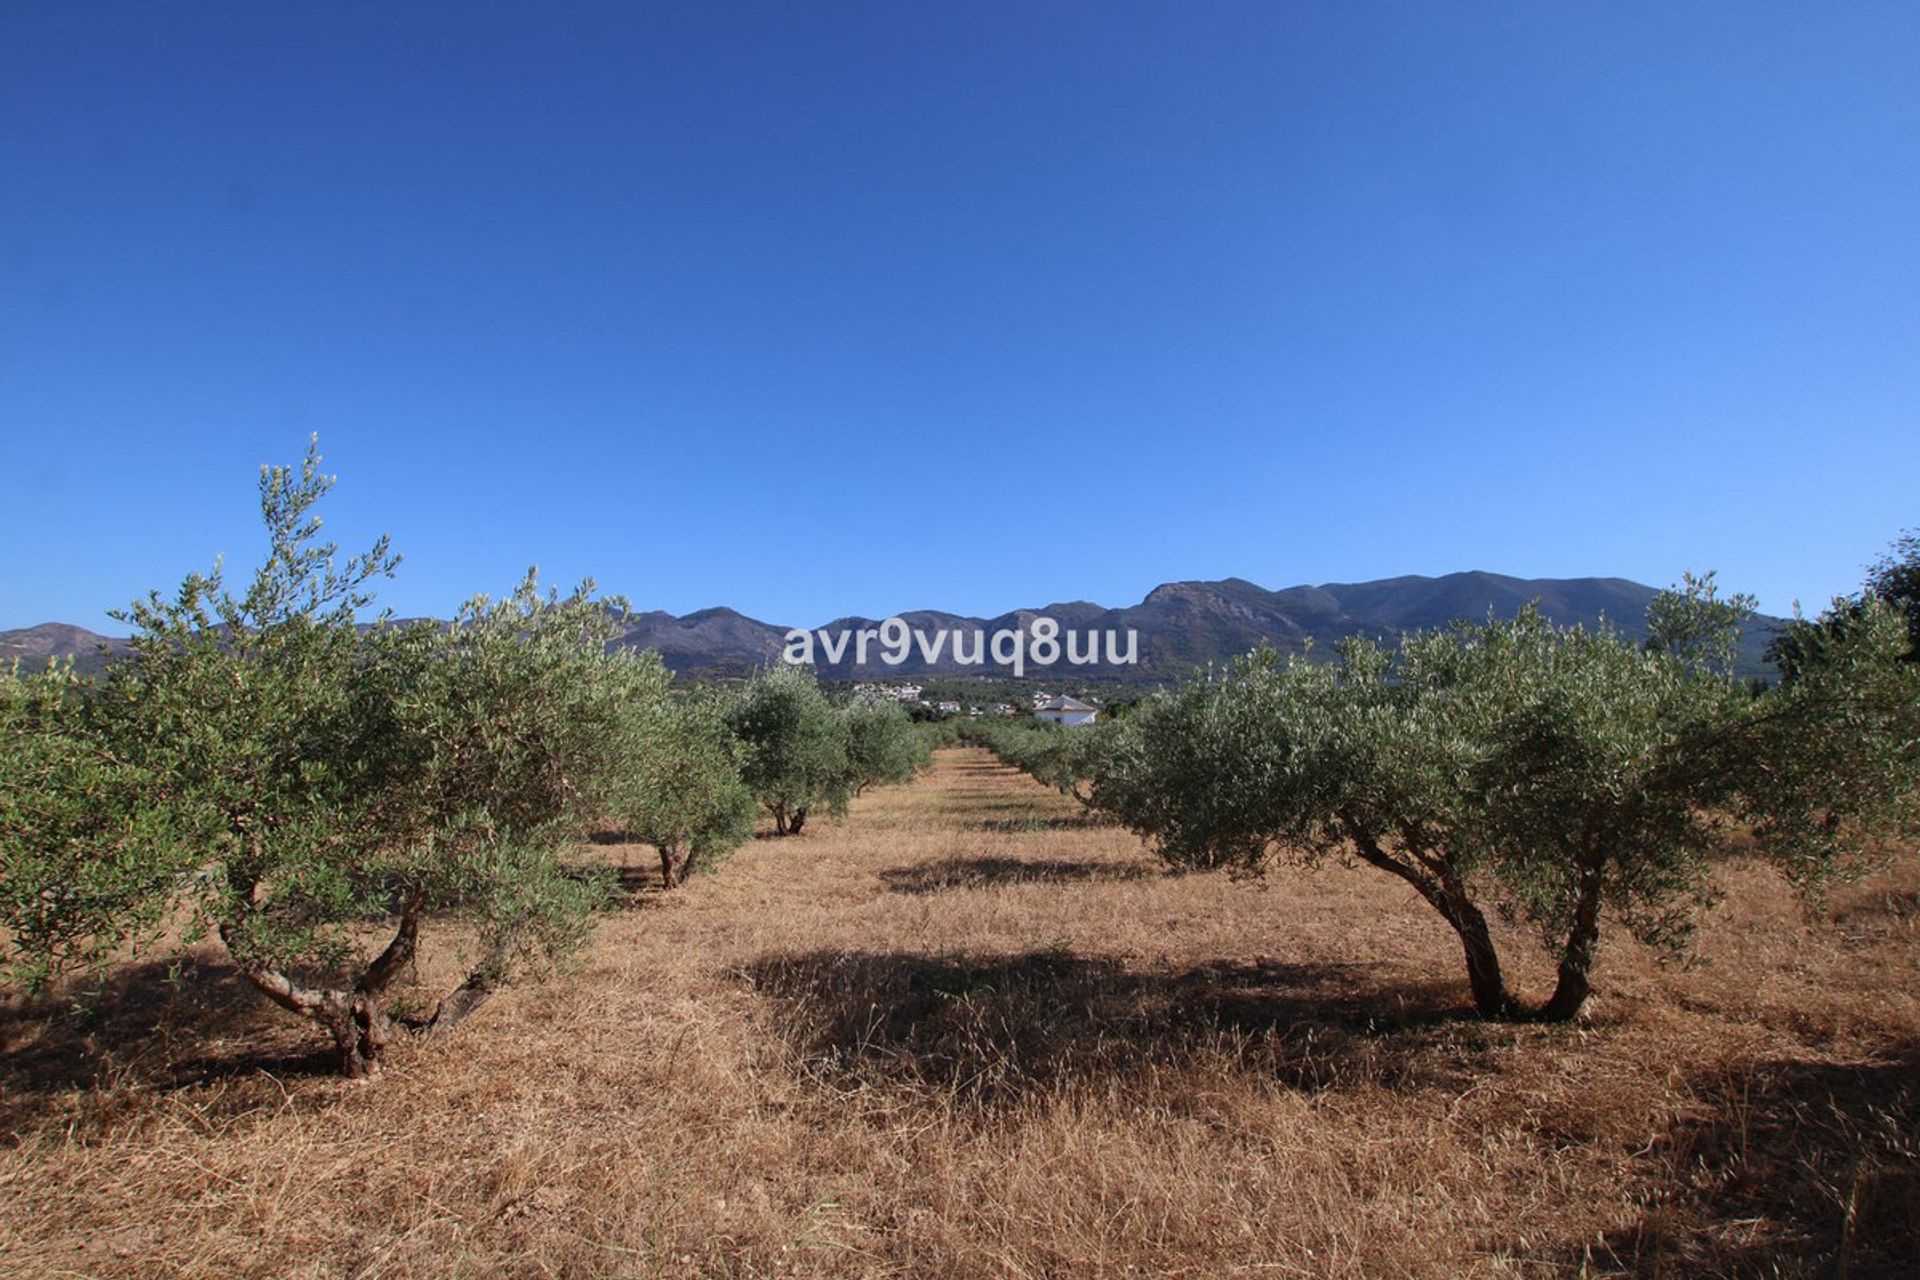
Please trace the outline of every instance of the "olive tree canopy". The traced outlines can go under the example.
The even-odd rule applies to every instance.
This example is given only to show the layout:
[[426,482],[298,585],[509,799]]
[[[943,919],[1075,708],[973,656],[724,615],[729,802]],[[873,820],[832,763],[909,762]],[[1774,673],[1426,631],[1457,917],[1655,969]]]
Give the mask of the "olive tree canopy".
[[[1748,613],[1745,599],[1720,600],[1709,575],[1658,601],[1649,643],[1637,646],[1612,631],[1553,626],[1531,608],[1512,619],[1406,636],[1393,651],[1365,639],[1345,643],[1332,663],[1254,654],[1220,680],[1193,683],[1150,700],[1118,727],[1097,769],[1092,802],[1148,838],[1176,865],[1250,867],[1348,856],[1409,883],[1460,936],[1475,1006],[1488,1017],[1574,1018],[1587,1003],[1604,914],[1649,944],[1683,947],[1697,906],[1708,897],[1710,859],[1737,845],[1743,824],[1758,832],[1762,850],[1799,882],[1813,887],[1912,822],[1920,732],[1920,672],[1898,662],[1905,620],[1887,606],[1871,606],[1810,675],[1758,696],[1726,673],[1730,630]],[[1496,905],[1533,924],[1559,964],[1558,984],[1544,1003],[1527,1007],[1507,987],[1485,912]]]
[[[170,598],[155,592],[120,616],[134,628],[130,655],[90,685],[58,673],[0,680],[0,902],[12,976],[41,984],[61,968],[101,959],[173,922],[222,944],[248,983],[275,1003],[326,1028],[349,1075],[374,1071],[396,1025],[443,1027],[463,1018],[519,964],[553,961],[581,941],[600,890],[594,879],[563,866],[559,854],[586,815],[600,809],[625,756],[621,708],[653,680],[647,664],[605,652],[619,605],[594,599],[590,583],[566,596],[540,593],[532,574],[506,599],[475,598],[449,626],[358,621],[376,583],[398,564],[384,541],[345,561],[321,536],[315,506],[331,486],[311,448],[302,467],[263,468],[259,489],[268,555],[241,590],[230,589],[221,570],[189,576]],[[396,1020],[390,991],[413,961],[427,915],[465,922],[476,955],[466,979],[431,1007]]]

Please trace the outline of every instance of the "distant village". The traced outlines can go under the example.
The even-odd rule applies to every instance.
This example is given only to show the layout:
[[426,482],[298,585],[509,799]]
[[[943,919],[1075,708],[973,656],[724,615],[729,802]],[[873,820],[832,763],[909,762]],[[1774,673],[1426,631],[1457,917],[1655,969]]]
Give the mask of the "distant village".
[[919,715],[931,718],[969,717],[978,718],[990,716],[1013,717],[1025,714],[1065,726],[1075,726],[1095,723],[1100,715],[1100,707],[1069,695],[1035,691],[1030,695],[1030,706],[1023,708],[1008,702],[972,704],[954,700],[931,700],[923,696],[925,687],[920,685],[870,682],[854,685],[854,696],[898,702]]

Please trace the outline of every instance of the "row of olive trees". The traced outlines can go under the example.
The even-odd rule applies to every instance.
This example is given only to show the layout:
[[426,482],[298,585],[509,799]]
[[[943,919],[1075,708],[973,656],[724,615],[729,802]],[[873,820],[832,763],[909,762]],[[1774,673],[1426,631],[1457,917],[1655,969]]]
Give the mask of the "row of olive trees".
[[875,785],[908,782],[931,760],[931,742],[898,704],[858,698],[839,705],[830,700],[808,669],[783,667],[762,671],[731,697],[707,688],[672,697],[645,699],[633,704],[634,737],[650,746],[632,757],[609,798],[608,819],[629,837],[658,849],[663,888],[677,887],[692,873],[709,871],[752,835],[757,814],[764,808],[779,835],[799,835],[811,811],[840,815],[850,798]]
[[981,720],[963,725],[957,732],[958,740],[990,750],[1001,762],[1025,772],[1039,782],[1087,805],[1093,800],[1088,788],[1109,735],[1111,725],[1066,727],[1029,717]]
[[736,737],[727,723],[725,703],[710,690],[694,689],[670,697],[639,699],[628,705],[633,738],[647,747],[630,755],[606,803],[606,821],[633,841],[653,846],[658,854],[662,889],[676,889],[694,872],[709,872],[753,834],[756,802],[742,774],[748,746]]
[[[1460,937],[1475,1006],[1486,1017],[1570,1020],[1587,1002],[1604,918],[1652,945],[1684,947],[1715,856],[1754,845],[1810,891],[1915,833],[1920,786],[1920,675],[1901,599],[1873,588],[1779,638],[1783,680],[1758,692],[1730,675],[1738,627],[1752,610],[1749,598],[1720,599],[1709,575],[1656,600],[1642,645],[1611,631],[1554,626],[1530,609],[1515,619],[1406,636],[1392,651],[1364,639],[1342,644],[1333,663],[1255,654],[1217,678],[1156,695],[1056,770],[1084,776],[1089,803],[1147,838],[1175,866],[1253,868],[1351,858],[1408,883]],[[1508,987],[1487,918],[1493,909],[1531,924],[1558,963],[1557,985],[1544,1002],[1528,1006]],[[1904,583],[1897,565],[1881,565],[1877,581]]]
[[[678,691],[656,655],[609,651],[625,605],[595,598],[590,583],[565,596],[540,592],[531,574],[508,599],[475,598],[449,625],[360,622],[375,584],[398,566],[385,541],[345,561],[321,536],[315,507],[331,486],[311,448],[302,467],[263,469],[259,494],[270,546],[264,565],[238,590],[220,572],[190,576],[171,598],[154,593],[119,616],[134,630],[130,655],[92,682],[64,670],[0,676],[0,979],[38,990],[55,976],[173,936],[217,941],[260,994],[328,1031],[346,1074],[371,1074],[397,1031],[442,1029],[465,1018],[515,970],[555,964],[583,941],[607,882],[562,857],[589,826],[617,825],[657,848],[668,887],[749,837],[757,799],[791,815],[871,783],[908,777],[918,760],[900,741],[912,735],[904,712],[858,706],[833,713],[825,747],[839,762],[794,784],[786,775],[780,731],[763,732],[755,711],[770,690],[800,690],[808,722],[824,699],[806,676],[769,675],[732,704],[702,690]],[[397,1005],[395,985],[413,971],[426,920],[463,924],[474,954],[464,978],[428,1009]]]
[[928,763],[932,741],[896,702],[862,698],[835,706],[805,667],[781,666],[760,672],[727,709],[726,723],[743,745],[742,774],[753,797],[773,819],[778,836],[798,835],[815,811],[839,816],[852,798],[873,785],[906,782]]

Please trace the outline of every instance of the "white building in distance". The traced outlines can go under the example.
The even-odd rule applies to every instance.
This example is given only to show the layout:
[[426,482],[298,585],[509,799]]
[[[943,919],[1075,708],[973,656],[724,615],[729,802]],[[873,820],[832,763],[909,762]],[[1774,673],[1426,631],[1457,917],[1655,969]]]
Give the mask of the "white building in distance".
[[1093,706],[1070,696],[1063,695],[1046,700],[1034,709],[1034,713],[1037,718],[1065,726],[1076,726],[1094,723],[1099,712]]

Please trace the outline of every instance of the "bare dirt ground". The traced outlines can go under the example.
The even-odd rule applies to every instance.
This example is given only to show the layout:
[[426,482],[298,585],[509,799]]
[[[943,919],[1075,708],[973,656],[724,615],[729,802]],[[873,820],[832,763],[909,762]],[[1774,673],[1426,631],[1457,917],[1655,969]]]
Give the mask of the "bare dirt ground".
[[[82,1012],[12,1011],[0,1025],[0,1273],[11,1277],[834,1276],[890,1277],[1915,1275],[1920,1176],[1920,872],[1882,875],[1841,893],[1820,921],[1761,869],[1731,866],[1690,970],[1666,965],[1612,935],[1591,1020],[1576,1028],[1491,1026],[1463,1018],[1464,979],[1451,935],[1404,886],[1368,870],[1281,871],[1260,882],[1165,874],[1141,845],[976,751],[952,750],[916,785],[868,794],[845,822],[754,844],[673,896],[642,892],[601,926],[578,974],[511,989],[448,1038],[399,1047],[383,1080],[358,1086],[331,1079],[310,1032],[237,989],[214,956],[125,965]],[[1521,986],[1537,994],[1548,976],[1521,936],[1506,937]],[[649,850],[596,847],[595,855],[632,858],[636,887],[653,864]],[[454,973],[458,947],[442,946],[427,978]]]

